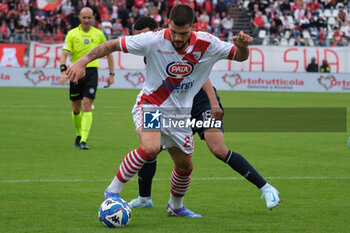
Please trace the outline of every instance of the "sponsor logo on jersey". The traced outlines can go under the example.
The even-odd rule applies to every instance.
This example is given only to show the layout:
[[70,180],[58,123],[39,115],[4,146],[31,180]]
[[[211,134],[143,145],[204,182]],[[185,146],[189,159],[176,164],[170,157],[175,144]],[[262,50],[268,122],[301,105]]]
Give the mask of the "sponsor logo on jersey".
[[175,52],[171,51],[163,51],[159,49],[158,48],[157,52],[163,54],[168,55],[175,54]]
[[84,42],[85,44],[89,44],[89,40],[87,39],[85,39]]
[[168,89],[169,90],[186,90],[193,87],[194,81],[194,80],[189,82],[175,83],[173,83],[169,80],[163,80],[162,83],[161,87],[164,88]]
[[178,62],[171,62],[171,63],[167,65],[166,70],[167,73],[170,77],[175,78],[183,78],[191,74],[194,68],[194,66],[191,62],[187,61],[182,61]]

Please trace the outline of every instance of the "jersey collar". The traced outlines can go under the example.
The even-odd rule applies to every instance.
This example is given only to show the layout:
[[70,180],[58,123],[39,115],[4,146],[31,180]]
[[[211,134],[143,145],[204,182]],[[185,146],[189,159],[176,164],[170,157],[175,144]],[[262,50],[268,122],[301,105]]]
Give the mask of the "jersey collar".
[[82,25],[80,23],[78,27],[79,29],[80,30],[85,33],[88,33],[91,29],[92,25],[90,28],[88,32],[86,32],[82,29]]

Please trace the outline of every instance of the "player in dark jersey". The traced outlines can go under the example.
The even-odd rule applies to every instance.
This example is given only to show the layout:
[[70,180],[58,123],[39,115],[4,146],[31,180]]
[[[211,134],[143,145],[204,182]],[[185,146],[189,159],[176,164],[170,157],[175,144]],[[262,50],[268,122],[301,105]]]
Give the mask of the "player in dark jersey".
[[[254,168],[249,163],[243,156],[227,148],[224,142],[223,127],[219,128],[194,128],[192,128],[193,134],[198,133],[201,139],[206,141],[207,145],[210,150],[216,157],[229,165],[234,170],[240,174],[262,191],[262,195],[265,199],[267,207],[271,210],[279,204],[279,191],[266,182]],[[204,121],[211,118],[222,119],[223,113],[223,108],[221,104],[220,99],[215,89],[208,80],[194,98],[191,114],[193,118]],[[156,159],[154,159],[145,163],[141,170],[138,173],[139,197],[132,200],[129,204],[132,208],[145,207],[152,207],[153,203],[151,199],[151,192],[152,180],[156,171]],[[135,35],[144,32],[157,30],[158,26],[154,18],[142,16],[135,22],[134,29]]]

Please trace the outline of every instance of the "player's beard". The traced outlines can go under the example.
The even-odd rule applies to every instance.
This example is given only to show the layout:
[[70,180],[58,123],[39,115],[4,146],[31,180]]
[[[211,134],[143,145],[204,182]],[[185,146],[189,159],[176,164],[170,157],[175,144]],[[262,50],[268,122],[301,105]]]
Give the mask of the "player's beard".
[[188,44],[188,40],[187,42],[179,41],[173,41],[172,43],[175,49],[182,51],[187,45]]

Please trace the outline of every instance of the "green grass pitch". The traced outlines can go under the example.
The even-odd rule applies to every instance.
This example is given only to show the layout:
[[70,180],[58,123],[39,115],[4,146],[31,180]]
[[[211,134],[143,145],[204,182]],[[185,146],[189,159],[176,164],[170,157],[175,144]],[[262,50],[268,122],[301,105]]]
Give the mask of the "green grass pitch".
[[[107,229],[98,222],[97,212],[102,200],[102,194],[114,176],[122,160],[127,153],[138,146],[137,136],[133,125],[131,112],[138,90],[99,89],[95,103],[96,108],[93,112],[93,124],[88,144],[92,148],[89,152],[72,148],[74,133],[71,117],[71,107],[68,97],[68,89],[58,88],[14,88],[0,87],[0,232],[68,232],[129,232],[141,233],[152,232],[184,232],[208,232],[212,233],[233,232],[313,232],[317,233],[350,232],[350,225],[348,221],[350,214],[350,152],[347,146],[348,133],[225,133],[225,141],[228,147],[240,153],[273,185],[279,189],[282,202],[279,207],[270,212],[266,207],[264,200],[260,199],[260,191],[210,154],[205,143],[195,136],[194,169],[190,189],[185,198],[184,204],[204,216],[200,219],[188,219],[168,217],[166,213],[166,206],[169,196],[169,179],[173,165],[168,152],[162,152],[158,157],[158,166],[152,192],[154,207],[150,209],[133,209],[131,223],[123,229]],[[226,92],[219,92],[224,107],[350,107],[350,94],[314,93]],[[136,197],[138,193],[137,183],[135,179],[125,185],[121,197],[127,201]]]

